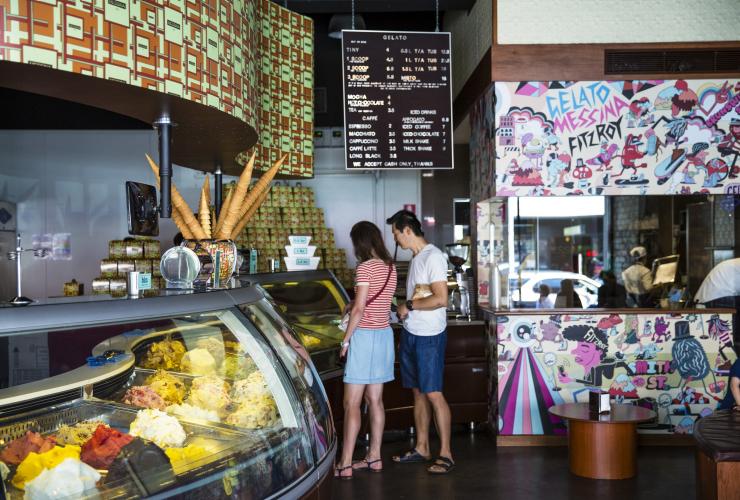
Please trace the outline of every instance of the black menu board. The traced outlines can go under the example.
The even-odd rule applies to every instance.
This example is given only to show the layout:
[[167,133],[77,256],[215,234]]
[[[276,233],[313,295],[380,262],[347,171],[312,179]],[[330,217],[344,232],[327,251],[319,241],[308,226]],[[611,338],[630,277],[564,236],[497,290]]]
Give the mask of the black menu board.
[[343,31],[342,41],[346,168],[354,170],[383,169],[453,169],[451,65],[450,34],[435,32],[354,31]]

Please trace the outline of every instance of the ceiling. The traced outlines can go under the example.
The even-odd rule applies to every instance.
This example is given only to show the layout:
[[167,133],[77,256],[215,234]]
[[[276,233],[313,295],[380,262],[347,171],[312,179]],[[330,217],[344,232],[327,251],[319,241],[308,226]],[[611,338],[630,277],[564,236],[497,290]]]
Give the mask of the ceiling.
[[[384,12],[418,12],[435,11],[435,0],[355,0],[355,13]],[[271,0],[274,2],[291,10],[302,14],[339,13],[350,13],[352,1],[350,0]],[[462,10],[470,10],[477,0],[439,0],[439,11]]]

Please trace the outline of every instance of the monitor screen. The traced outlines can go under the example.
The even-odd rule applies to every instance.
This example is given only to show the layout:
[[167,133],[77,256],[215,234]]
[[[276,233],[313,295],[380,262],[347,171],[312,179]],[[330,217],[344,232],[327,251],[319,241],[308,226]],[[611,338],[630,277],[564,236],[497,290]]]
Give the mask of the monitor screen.
[[678,265],[677,255],[675,259],[674,259],[658,263],[655,270],[655,276],[653,282],[654,285],[671,284],[675,281]]

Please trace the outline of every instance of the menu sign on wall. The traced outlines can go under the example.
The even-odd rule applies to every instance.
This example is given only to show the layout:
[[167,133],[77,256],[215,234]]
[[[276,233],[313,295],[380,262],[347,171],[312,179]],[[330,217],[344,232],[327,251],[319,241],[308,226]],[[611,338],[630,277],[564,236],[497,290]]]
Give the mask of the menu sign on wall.
[[342,42],[346,168],[354,170],[379,169],[453,169],[451,67],[450,33],[365,31],[343,31]]

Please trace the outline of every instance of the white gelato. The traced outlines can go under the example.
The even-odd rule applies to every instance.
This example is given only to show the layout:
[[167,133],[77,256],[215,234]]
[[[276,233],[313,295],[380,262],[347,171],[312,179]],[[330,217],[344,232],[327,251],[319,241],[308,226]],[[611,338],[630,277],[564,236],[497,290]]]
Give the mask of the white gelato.
[[77,459],[68,458],[52,469],[45,469],[35,478],[25,485],[24,500],[49,500],[63,498],[80,498],[86,491],[89,495],[96,485],[101,476],[95,469]]
[[217,412],[199,407],[186,403],[171,405],[166,408],[167,413],[187,418],[193,418],[216,422],[221,422]]
[[136,418],[132,423],[129,430],[129,434],[151,441],[162,448],[173,447],[181,447],[186,438],[186,434],[182,426],[177,419],[159,410],[153,409],[146,409],[138,412]]

